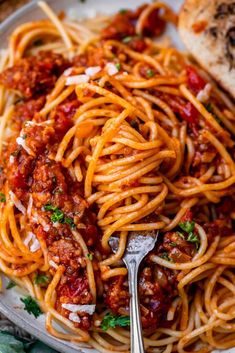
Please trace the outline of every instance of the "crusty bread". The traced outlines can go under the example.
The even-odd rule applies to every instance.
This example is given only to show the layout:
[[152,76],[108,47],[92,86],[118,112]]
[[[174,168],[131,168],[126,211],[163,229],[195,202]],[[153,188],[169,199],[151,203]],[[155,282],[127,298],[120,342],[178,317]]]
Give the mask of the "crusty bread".
[[189,51],[205,70],[209,72],[219,84],[235,98],[235,0],[186,0],[179,14],[179,32],[182,40]]

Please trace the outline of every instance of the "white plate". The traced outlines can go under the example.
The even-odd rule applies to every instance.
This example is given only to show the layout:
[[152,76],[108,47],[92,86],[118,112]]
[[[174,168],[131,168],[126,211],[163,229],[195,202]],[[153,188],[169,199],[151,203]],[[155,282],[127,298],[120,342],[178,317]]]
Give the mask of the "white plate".
[[[23,294],[15,287],[9,290],[4,290],[0,295],[0,311],[12,321],[19,326],[50,346],[56,349],[61,353],[97,353],[97,350],[84,348],[79,348],[79,345],[57,339],[48,334],[45,328],[45,317],[43,314],[37,319],[27,313],[23,308],[20,298]],[[47,2],[57,11],[66,10],[69,14],[69,9],[73,8],[73,17],[76,13],[78,18],[89,17],[97,13],[101,13],[108,14],[117,11],[122,8],[135,8],[147,0],[87,0],[83,3],[78,0],[52,0]],[[7,41],[10,34],[17,26],[25,22],[41,18],[45,16],[37,6],[36,2],[34,1],[17,11],[0,25],[0,40],[2,49],[7,45]],[[166,34],[170,36],[174,45],[183,50],[183,46],[178,37],[177,33],[173,27],[169,27]],[[181,0],[163,0],[167,3],[172,6],[174,10],[178,11],[183,1]],[[6,288],[7,279],[4,278],[3,283],[3,288]],[[226,353],[235,353],[235,349],[226,350]]]

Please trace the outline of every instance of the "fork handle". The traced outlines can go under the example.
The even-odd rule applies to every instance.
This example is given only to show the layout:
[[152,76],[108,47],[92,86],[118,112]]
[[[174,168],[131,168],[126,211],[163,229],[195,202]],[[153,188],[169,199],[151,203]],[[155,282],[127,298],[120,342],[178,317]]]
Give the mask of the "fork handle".
[[144,353],[144,346],[142,332],[141,316],[140,311],[137,285],[138,271],[139,264],[137,263],[135,259],[132,259],[128,264],[129,287],[130,294],[131,298],[130,299],[130,309],[131,331],[131,353]]

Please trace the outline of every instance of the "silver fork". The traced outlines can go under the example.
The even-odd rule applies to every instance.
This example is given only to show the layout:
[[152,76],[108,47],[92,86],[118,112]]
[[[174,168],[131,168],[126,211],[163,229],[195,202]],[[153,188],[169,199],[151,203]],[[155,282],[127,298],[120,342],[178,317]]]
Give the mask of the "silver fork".
[[[144,353],[144,346],[142,332],[142,328],[140,311],[138,293],[137,282],[139,265],[143,259],[153,248],[157,239],[158,233],[153,231],[149,232],[141,231],[143,232],[131,232],[128,238],[126,249],[123,260],[128,270],[128,277],[130,297],[130,312],[131,334],[131,353]],[[119,243],[119,237],[110,237],[109,244],[114,253],[117,251]]]

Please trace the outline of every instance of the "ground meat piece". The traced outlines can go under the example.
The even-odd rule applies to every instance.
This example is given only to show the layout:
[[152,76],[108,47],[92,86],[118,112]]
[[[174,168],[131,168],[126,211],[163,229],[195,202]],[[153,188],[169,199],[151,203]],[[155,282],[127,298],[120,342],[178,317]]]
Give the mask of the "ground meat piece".
[[18,129],[20,130],[23,122],[30,120],[32,120],[35,114],[41,110],[45,103],[45,96],[40,96],[40,97],[33,99],[22,101],[16,104],[14,112],[12,116],[12,121],[16,123],[18,125]]
[[[57,288],[57,294],[56,309],[64,316],[68,318],[70,313],[69,311],[62,307],[63,303],[75,304],[84,305],[92,303],[92,294],[90,293],[88,280],[85,272],[81,273],[74,274],[74,276],[63,276],[61,281]],[[73,322],[74,326],[86,330],[90,328],[91,324],[92,316],[85,313],[79,313],[79,315],[81,322],[77,323]]]
[[[163,249],[169,252],[170,256],[173,255],[173,260],[176,262],[185,262],[190,260],[193,255],[195,251],[195,246],[191,243],[182,238],[177,232],[166,232],[168,233],[164,234],[163,243],[162,245]],[[185,257],[185,261],[179,261],[179,259],[183,260]],[[178,256],[178,260],[174,258]]]
[[114,277],[109,280],[105,286],[106,292],[105,290],[104,296],[105,302],[108,307],[110,307],[113,312],[122,314],[124,312],[128,310],[129,304],[129,298],[128,287],[123,285],[125,280],[126,282],[126,278],[122,276],[118,276],[120,277]]
[[139,52],[143,52],[147,47],[148,46],[145,40],[143,40],[145,39],[137,36],[133,36],[135,37],[132,37],[128,43],[127,43],[130,48],[135,51]]
[[29,98],[34,96],[37,94],[45,94],[49,92],[53,87],[57,79],[68,66],[70,66],[68,61],[64,59],[62,55],[49,52],[45,52],[41,51],[37,56],[32,56],[25,58],[21,59],[12,67],[7,69],[0,74],[0,83],[4,85],[7,88],[17,90],[24,96]]
[[50,119],[54,119],[56,123],[54,128],[55,130],[54,138],[54,142],[60,142],[63,137],[69,129],[73,126],[73,122],[72,119],[77,109],[80,105],[80,101],[76,99],[71,99],[73,100],[68,100],[59,105],[51,111],[49,118]]
[[159,9],[154,9],[149,15],[143,27],[143,35],[151,37],[157,36],[161,35],[164,31],[166,26],[166,21],[159,16]]
[[24,130],[25,142],[26,144],[35,155],[39,155],[40,154],[46,149],[48,145],[51,141],[53,136],[54,136],[55,132],[54,128],[49,126],[44,125],[38,126],[40,125],[28,125],[30,126],[25,126],[23,132]]
[[101,34],[103,39],[115,39],[120,40],[125,37],[127,36],[131,36],[135,35],[135,27],[129,16],[129,12],[125,13],[119,13],[115,15],[110,25],[103,29]]
[[94,48],[90,47],[86,52],[87,53],[76,55],[73,59],[73,65],[77,67],[83,67],[100,66],[103,68],[107,62],[108,61],[107,58],[104,57],[104,53],[103,48]]
[[7,176],[9,183],[9,187],[17,196],[21,201],[27,196],[25,192],[29,186],[28,184],[31,178],[31,176],[35,166],[35,162],[34,157],[30,156],[27,152],[19,147],[20,146],[15,145],[15,148],[13,154],[14,159],[12,163],[8,164],[7,171]]
[[82,251],[78,243],[73,241],[70,239],[61,239],[59,240],[54,242],[48,249],[49,253],[48,254],[48,258],[54,261],[54,262],[65,266],[65,273],[72,275],[77,270],[86,266],[86,261],[82,255]]

